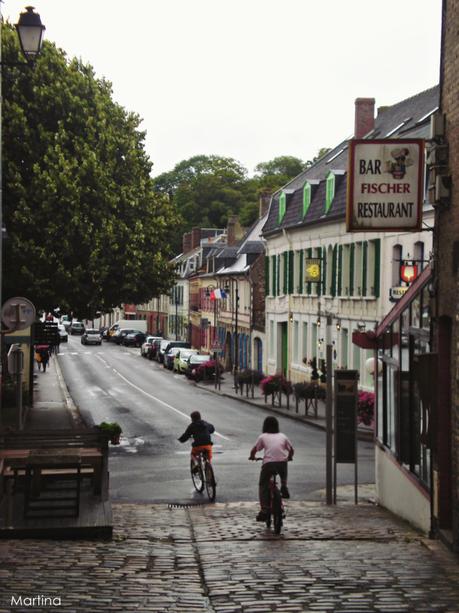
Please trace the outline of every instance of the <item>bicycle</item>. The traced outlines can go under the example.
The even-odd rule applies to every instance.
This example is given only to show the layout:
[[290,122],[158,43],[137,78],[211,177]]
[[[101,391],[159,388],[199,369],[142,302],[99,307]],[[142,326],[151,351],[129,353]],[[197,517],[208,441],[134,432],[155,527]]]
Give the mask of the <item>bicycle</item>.
[[191,477],[195,488],[198,492],[202,493],[205,489],[208,497],[211,502],[215,501],[216,493],[216,483],[213,468],[206,451],[200,451],[198,455],[191,457],[190,464]]
[[[274,532],[277,536],[281,533],[282,525],[286,515],[282,497],[277,484],[277,472],[276,474],[271,475],[269,483],[270,503],[269,511],[267,512],[266,525],[270,529],[273,523]],[[263,458],[259,457],[255,457],[255,461],[262,461]]]

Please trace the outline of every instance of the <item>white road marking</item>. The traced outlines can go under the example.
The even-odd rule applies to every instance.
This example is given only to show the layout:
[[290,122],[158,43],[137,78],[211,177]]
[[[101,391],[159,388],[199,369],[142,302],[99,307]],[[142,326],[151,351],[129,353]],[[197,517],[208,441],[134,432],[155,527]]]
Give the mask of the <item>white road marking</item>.
[[[175,412],[183,417],[188,420],[190,419],[188,415],[177,409],[169,404],[154,396],[150,394],[141,388],[134,384],[126,378],[120,373],[114,369],[113,369],[115,373],[129,385],[135,389],[169,409]],[[215,435],[225,440],[230,440],[229,438],[215,431]]]

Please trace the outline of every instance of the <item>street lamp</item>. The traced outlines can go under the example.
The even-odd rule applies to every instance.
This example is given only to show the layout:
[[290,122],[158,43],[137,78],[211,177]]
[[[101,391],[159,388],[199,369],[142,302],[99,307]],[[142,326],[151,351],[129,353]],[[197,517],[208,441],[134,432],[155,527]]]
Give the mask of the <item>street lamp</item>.
[[[22,52],[31,67],[39,54],[42,46],[43,38],[45,27],[41,22],[39,14],[33,12],[33,7],[27,6],[25,12],[21,13],[16,27]],[[3,61],[1,55],[1,31],[2,17],[0,4],[0,309],[3,302],[2,290],[3,278],[3,260],[2,256],[3,230],[3,201],[2,197],[3,191],[2,146],[2,93],[1,89],[2,77],[2,67],[11,64]],[[12,63],[13,66],[18,63]]]
[[[214,351],[215,371],[215,388],[220,389],[220,371],[218,354],[217,347],[218,342],[217,333],[217,300],[214,294],[214,325],[214,329],[212,343]],[[206,287],[206,293],[205,291],[206,298],[212,298],[212,293],[217,289],[214,285],[210,285]]]
[[[238,326],[239,299],[238,279],[231,279],[231,281],[235,283],[235,335],[234,348],[234,367],[233,371],[234,375],[235,387],[237,390],[236,383],[239,359]],[[228,295],[230,291],[229,285],[225,287],[225,291]]]
[[18,22],[15,26],[17,31],[22,51],[26,59],[29,63],[33,63],[40,52],[42,46],[45,27],[41,22],[40,15],[34,12],[34,7],[30,6],[26,6],[26,12],[21,13]]

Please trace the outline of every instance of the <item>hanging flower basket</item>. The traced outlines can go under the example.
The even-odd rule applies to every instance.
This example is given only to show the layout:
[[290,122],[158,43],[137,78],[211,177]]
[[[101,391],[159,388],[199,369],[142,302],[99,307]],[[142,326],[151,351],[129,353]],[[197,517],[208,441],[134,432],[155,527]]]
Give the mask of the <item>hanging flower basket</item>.
[[357,410],[357,417],[358,423],[368,426],[372,426],[374,424],[375,410],[375,394],[371,392],[358,391]]

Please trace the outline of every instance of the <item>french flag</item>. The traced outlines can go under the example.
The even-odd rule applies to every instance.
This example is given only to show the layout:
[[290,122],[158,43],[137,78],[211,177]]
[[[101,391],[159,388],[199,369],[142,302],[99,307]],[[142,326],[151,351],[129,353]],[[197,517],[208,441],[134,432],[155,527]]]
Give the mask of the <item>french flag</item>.
[[210,299],[213,300],[221,299],[225,299],[227,298],[227,294],[226,293],[223,289],[219,288],[217,288],[211,292]]

